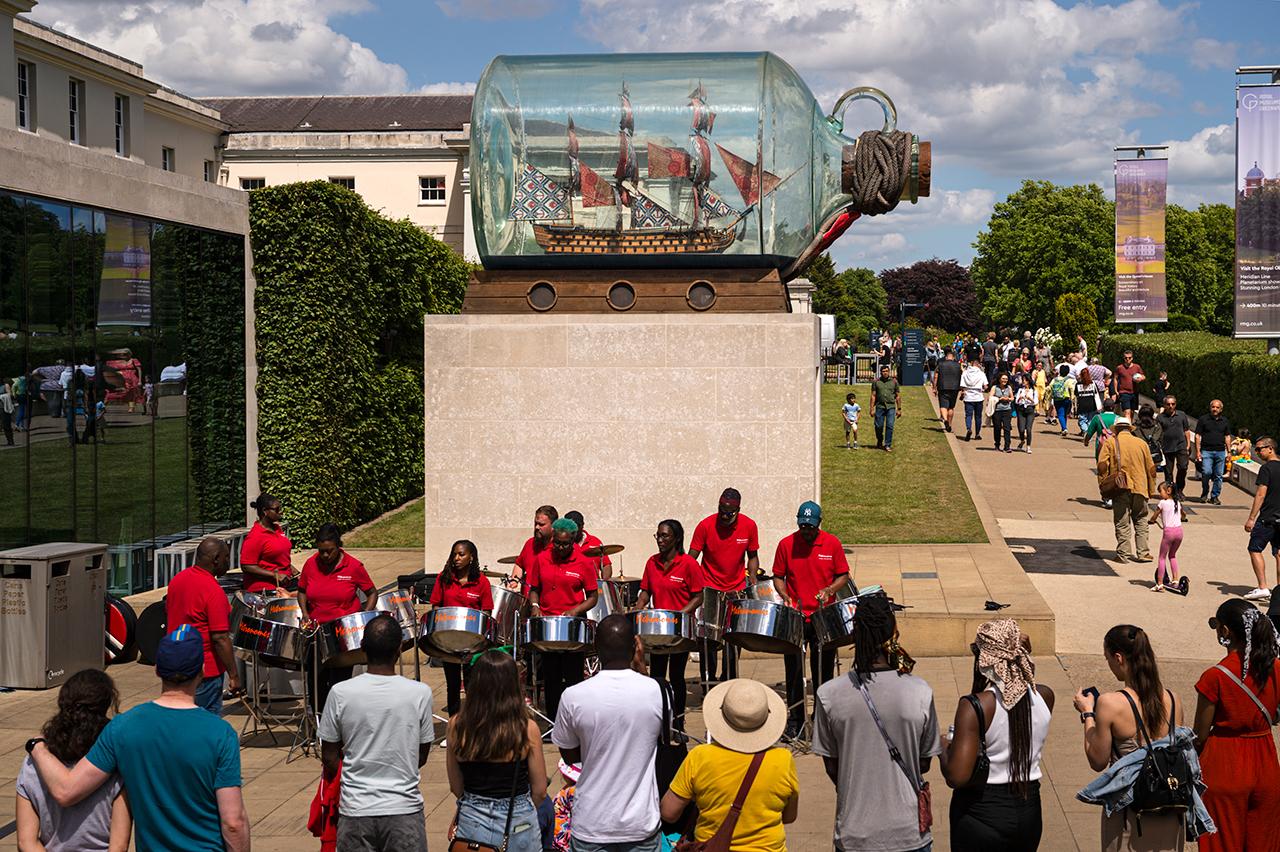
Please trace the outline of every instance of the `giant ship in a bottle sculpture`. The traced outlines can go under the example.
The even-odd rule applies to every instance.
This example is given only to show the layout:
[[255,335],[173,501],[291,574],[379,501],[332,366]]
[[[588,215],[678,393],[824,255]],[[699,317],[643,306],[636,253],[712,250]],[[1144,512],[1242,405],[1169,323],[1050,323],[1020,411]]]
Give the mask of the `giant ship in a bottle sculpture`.
[[[471,163],[472,213],[477,248],[484,267],[469,287],[464,311],[557,310],[788,310],[783,285],[861,216],[888,213],[904,197],[913,203],[930,193],[930,144],[896,128],[896,109],[886,94],[869,87],[850,89],[825,116],[807,86],[790,66],[771,53],[495,57],[482,76],[473,101]],[[843,110],[861,97],[876,101],[884,111],[884,126],[851,138],[843,135]]]

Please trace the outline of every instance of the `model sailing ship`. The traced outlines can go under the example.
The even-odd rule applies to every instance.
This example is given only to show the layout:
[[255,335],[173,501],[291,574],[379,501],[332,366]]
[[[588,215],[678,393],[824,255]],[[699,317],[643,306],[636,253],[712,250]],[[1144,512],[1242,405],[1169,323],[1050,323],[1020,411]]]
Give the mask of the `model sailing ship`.
[[[568,178],[564,186],[527,162],[523,166],[509,215],[512,220],[531,221],[536,243],[548,254],[621,254],[720,253],[733,244],[749,211],[784,181],[716,143],[716,148],[747,209],[736,211],[709,188],[713,176],[709,137],[714,129],[715,113],[709,108],[706,89],[700,81],[689,97],[692,119],[688,150],[646,142],[647,179],[642,182],[634,142],[634,113],[625,80],[620,94],[621,110],[618,135],[618,158],[612,182],[579,159],[579,143],[572,115],[567,121]],[[665,201],[660,199],[662,184],[667,188]]]

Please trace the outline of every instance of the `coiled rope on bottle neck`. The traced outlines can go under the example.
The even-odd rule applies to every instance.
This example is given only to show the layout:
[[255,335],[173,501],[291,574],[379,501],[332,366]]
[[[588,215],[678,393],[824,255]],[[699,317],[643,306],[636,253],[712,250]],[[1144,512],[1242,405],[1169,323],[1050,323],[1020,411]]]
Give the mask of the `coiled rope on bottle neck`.
[[901,196],[909,163],[911,134],[901,131],[868,130],[859,135],[853,157],[851,191],[853,209],[863,214],[877,215],[889,212],[897,206]]

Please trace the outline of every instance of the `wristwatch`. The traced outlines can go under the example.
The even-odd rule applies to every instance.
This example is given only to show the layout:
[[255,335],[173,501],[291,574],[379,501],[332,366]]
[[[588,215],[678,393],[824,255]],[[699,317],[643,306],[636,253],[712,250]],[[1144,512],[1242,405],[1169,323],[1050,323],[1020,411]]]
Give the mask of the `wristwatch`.
[[1080,713],[1080,720],[1082,724],[1089,718],[1096,718],[1095,712],[1091,711],[1085,711]]
[[32,753],[35,746],[39,743],[45,742],[45,738],[41,737],[35,737],[28,740],[25,745],[25,749],[28,755]]

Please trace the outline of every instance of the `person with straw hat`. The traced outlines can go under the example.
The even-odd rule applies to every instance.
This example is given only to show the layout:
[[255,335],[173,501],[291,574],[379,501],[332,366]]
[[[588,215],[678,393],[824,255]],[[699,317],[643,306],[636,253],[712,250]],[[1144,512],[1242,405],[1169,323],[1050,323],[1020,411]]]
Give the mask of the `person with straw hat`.
[[690,751],[660,803],[663,821],[678,822],[692,801],[699,813],[692,834],[696,842],[718,841],[713,846],[738,852],[786,852],[786,838],[783,826],[794,822],[798,816],[799,787],[795,763],[790,751],[775,746],[786,725],[786,705],[780,696],[757,681],[740,678],[718,684],[705,697],[702,709],[709,742]]

